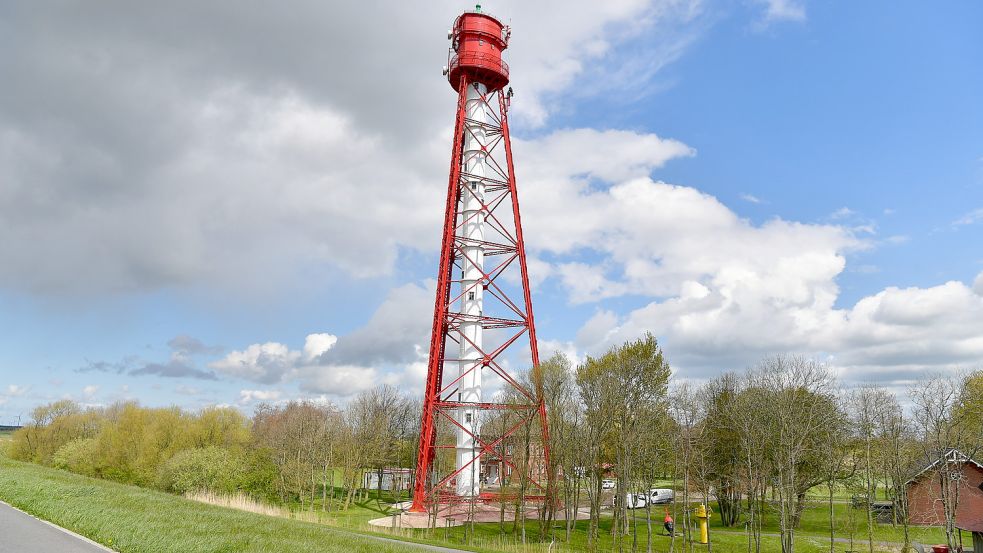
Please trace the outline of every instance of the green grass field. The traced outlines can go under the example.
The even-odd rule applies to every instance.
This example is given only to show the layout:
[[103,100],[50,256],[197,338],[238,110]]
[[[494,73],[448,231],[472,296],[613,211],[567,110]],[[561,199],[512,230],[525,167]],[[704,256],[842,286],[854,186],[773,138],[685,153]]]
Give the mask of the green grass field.
[[13,461],[0,455],[0,499],[20,509],[125,553],[272,552],[374,552],[391,553],[420,550],[408,546],[387,543],[322,525],[265,516],[197,503],[172,495],[90,478],[32,464]]
[[[804,553],[830,552],[829,505],[820,501],[810,501],[803,513],[800,526],[796,531],[796,549]],[[867,551],[867,521],[864,509],[854,509],[847,503],[834,503],[834,552]],[[456,528],[436,530],[436,535],[451,544],[493,547],[497,544],[509,544],[515,541],[512,525],[506,522],[504,537],[498,524],[476,525],[474,529]],[[722,525],[719,516],[711,517],[710,531],[713,551],[725,553],[747,553],[747,541],[743,523],[729,529]],[[876,551],[900,551],[899,544],[904,540],[901,525],[881,524],[875,522],[873,526],[873,537]],[[559,547],[554,546],[553,551],[581,551],[585,549],[587,521],[578,521],[568,546],[562,524],[552,532]],[[780,551],[778,515],[772,512],[766,514],[763,526],[763,552],[776,553]],[[670,538],[662,532],[663,509],[657,508],[652,511],[653,549],[657,551],[668,551]],[[943,531],[937,527],[913,527],[909,529],[911,541],[928,544],[945,542]],[[611,536],[612,519],[608,516],[600,521],[600,551],[617,550],[617,545]],[[635,514],[638,543],[643,551],[646,540],[646,523],[644,510],[640,510]],[[539,535],[538,521],[533,521],[526,524],[527,540],[536,540]],[[677,513],[677,532],[682,530],[682,515]],[[622,545],[630,547],[633,537],[623,538]],[[677,536],[674,551],[682,544]],[[711,503],[711,508],[717,511],[716,503]],[[707,547],[698,545],[697,550]],[[854,542],[850,544],[851,534]]]
[[[377,501],[373,495],[344,512],[336,511],[327,516],[314,511],[320,524],[254,514],[190,501],[173,495],[82,476],[29,463],[13,461],[0,454],[0,500],[120,551],[138,553],[179,552],[299,551],[389,552],[417,550],[408,546],[372,540],[366,521],[384,515],[392,498],[384,496]],[[404,531],[393,538],[482,551],[581,551],[585,550],[587,521],[579,521],[568,545],[560,522],[550,534],[556,539],[551,550],[548,541],[538,542],[538,521],[529,521],[526,526],[527,546],[518,545],[519,535],[507,521],[504,534],[497,523],[435,530]],[[829,506],[816,500],[804,512],[795,547],[803,553],[829,552]],[[852,509],[848,503],[834,503],[836,544],[833,551],[866,550],[866,518],[863,509]],[[711,519],[712,550],[722,553],[745,553],[747,549],[743,526],[724,528],[717,516]],[[877,551],[898,551],[893,544],[902,541],[900,527],[875,523],[874,536]],[[777,518],[771,513],[764,524],[763,552],[780,552]],[[662,509],[653,509],[653,550],[668,552],[671,538],[662,534]],[[943,540],[941,529],[911,527],[912,541],[935,544]],[[601,519],[599,551],[617,550],[610,533],[612,522],[610,516]],[[635,521],[640,549],[644,550],[647,529],[643,511],[637,512]],[[679,551],[683,541],[677,536],[674,549]],[[677,516],[677,530],[682,530],[681,516]],[[852,533],[855,542],[852,548],[847,541]],[[630,536],[622,544],[630,547]]]

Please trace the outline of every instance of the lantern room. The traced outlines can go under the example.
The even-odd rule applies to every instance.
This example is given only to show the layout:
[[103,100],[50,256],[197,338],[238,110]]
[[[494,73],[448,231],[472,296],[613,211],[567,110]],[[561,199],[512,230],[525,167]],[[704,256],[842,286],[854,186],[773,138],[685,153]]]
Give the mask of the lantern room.
[[479,4],[474,11],[466,12],[457,18],[449,35],[451,42],[450,59],[446,70],[450,84],[457,91],[463,75],[470,82],[478,82],[486,85],[489,91],[501,89],[509,82],[509,67],[502,59],[502,51],[507,48],[510,30],[496,18],[482,11]]

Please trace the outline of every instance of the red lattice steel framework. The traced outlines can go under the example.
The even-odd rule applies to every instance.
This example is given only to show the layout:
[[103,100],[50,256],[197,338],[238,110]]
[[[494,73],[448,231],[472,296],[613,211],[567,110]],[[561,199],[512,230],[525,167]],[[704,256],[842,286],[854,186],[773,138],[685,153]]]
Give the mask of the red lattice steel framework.
[[[483,458],[508,467],[515,473],[520,470],[512,461],[507,445],[509,439],[527,425],[541,428],[541,477],[534,476],[532,462],[527,469],[529,489],[523,496],[530,500],[542,500],[553,495],[546,468],[549,460],[548,428],[541,381],[536,375],[539,359],[512,153],[507,114],[510,98],[500,87],[479,95],[491,121],[476,121],[468,117],[466,106],[469,87],[479,91],[466,72],[460,72],[457,85],[458,99],[427,375],[412,511],[422,512],[436,503],[453,503],[475,499],[487,500],[509,495],[502,491],[497,494],[482,492],[478,498],[457,496],[452,490],[454,479],[469,467],[471,463],[439,475],[434,464],[437,452],[443,448],[454,449],[455,445],[438,443],[438,424],[443,422],[467,434],[480,450],[473,462]],[[511,389],[519,401],[466,403],[454,400],[457,384],[471,371],[484,371],[499,377],[503,389]],[[458,367],[462,360],[447,351],[457,351],[462,340],[468,340],[459,327],[464,321],[480,323],[483,330],[500,332],[500,339],[481,344],[469,343],[479,349],[481,357],[455,377],[445,378],[444,367]],[[489,432],[487,426],[476,434],[455,418],[455,411],[461,408],[477,409],[481,412],[511,410],[514,422],[495,435]],[[466,237],[461,230],[469,221],[461,211],[464,194],[475,194],[468,184],[477,180],[484,184],[481,208],[474,216],[484,217],[490,231],[479,241]],[[463,158],[463,146],[466,138],[477,125],[483,128],[489,175],[467,174]],[[517,381],[502,365],[503,358],[509,349],[520,351],[522,337],[527,338],[533,376],[531,388]],[[503,313],[492,314],[493,309],[484,309],[480,315],[467,314],[454,310],[459,300],[478,285]],[[482,279],[468,287],[462,285],[464,264],[475,262],[467,257],[466,248],[480,243],[484,250]],[[502,276],[518,265],[521,299],[513,288]]]

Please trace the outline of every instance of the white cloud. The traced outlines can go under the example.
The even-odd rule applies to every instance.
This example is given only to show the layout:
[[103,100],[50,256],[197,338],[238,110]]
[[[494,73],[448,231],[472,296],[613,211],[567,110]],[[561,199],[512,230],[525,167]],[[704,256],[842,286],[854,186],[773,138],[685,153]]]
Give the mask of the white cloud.
[[975,279],[973,287],[974,292],[978,295],[983,296],[983,272],[981,272]]
[[741,193],[740,198],[750,203],[758,204],[762,203],[762,200],[755,196],[751,194],[745,193]]
[[[72,17],[41,9],[19,11],[9,27],[10,40],[23,48],[3,51],[6,73],[19,84],[0,104],[0,219],[5,220],[5,240],[0,243],[0,286],[39,295],[90,296],[198,286],[249,297],[255,293],[298,288],[306,268],[327,266],[360,278],[390,274],[399,248],[434,251],[441,209],[417,209],[422,205],[442,206],[454,95],[439,72],[448,45],[442,33],[463,6],[447,0],[420,9],[411,3],[303,4],[286,11],[272,6],[244,11],[230,19],[224,6],[208,2],[185,6],[140,4],[100,7]],[[641,82],[685,49],[692,37],[671,31],[699,16],[699,1],[674,0],[506,2],[495,7],[515,29],[509,57],[518,94],[512,108],[518,125],[541,125],[560,104],[555,97],[581,80],[616,82],[589,76],[639,62],[629,73]],[[660,41],[642,56],[615,48],[627,41]],[[388,41],[366,40],[382,26],[388,29]],[[255,36],[268,37],[260,56],[255,51]],[[393,63],[392,44],[399,44],[399,63]],[[605,161],[601,152],[586,152],[597,163]],[[563,12],[563,25],[555,25],[556,14]],[[49,32],[29,33],[40,25]]]
[[552,221],[557,216],[546,212],[548,205],[540,203],[532,218],[536,227],[527,234],[535,247],[562,254],[577,248],[587,248],[602,256],[601,263],[568,262],[556,266],[575,303],[629,294],[661,297],[681,294],[683,285],[693,281],[727,298],[750,288],[780,303],[832,303],[839,291],[833,279],[845,266],[844,252],[865,246],[849,230],[833,225],[811,225],[774,219],[759,226],[738,217],[718,200],[696,190],[641,178],[626,181],[598,191],[584,189],[574,180],[557,179],[559,190],[551,191],[561,213],[578,213],[575,222]]
[[302,368],[302,389],[306,391],[327,393],[331,395],[346,396],[384,384],[397,384],[400,379],[397,372],[384,372],[376,368],[353,365],[326,365],[324,366],[310,366]]
[[794,21],[798,22],[805,21],[806,17],[806,12],[804,4],[801,0],[756,0],[756,3],[763,5],[765,9],[763,16],[762,26],[773,22],[786,21]]
[[82,389],[82,393],[83,397],[87,400],[91,400],[99,390],[99,386],[95,385],[87,385]]
[[847,207],[842,207],[830,214],[830,219],[842,219],[856,215],[856,212]]
[[244,405],[256,402],[272,402],[278,400],[282,394],[279,390],[241,390],[239,403]]
[[220,373],[234,377],[264,383],[270,383],[279,382],[295,370],[298,361],[302,361],[302,353],[290,350],[286,345],[274,341],[261,344],[253,344],[240,351],[232,351],[223,358],[209,364],[209,367]]
[[309,334],[305,340],[303,351],[303,356],[306,361],[312,361],[326,352],[334,346],[337,341],[337,337],[333,335],[325,333]]
[[[362,327],[341,337],[326,333],[313,333],[308,335],[301,350],[293,350],[287,345],[276,342],[249,345],[243,349],[233,351],[208,366],[214,370],[227,376],[264,384],[297,383],[302,391],[333,396],[347,396],[380,384],[391,384],[410,389],[421,387],[426,370],[425,354],[429,341],[429,322],[432,316],[434,286],[430,281],[425,285],[409,284],[392,289],[367,323]],[[256,390],[243,390],[240,397],[243,403],[261,398]]]
[[540,361],[545,361],[556,353],[563,354],[571,363],[571,365],[575,366],[581,363],[585,360],[574,342],[570,341],[539,340]]
[[[774,218],[760,225],[741,218],[716,198],[691,188],[654,181],[643,175],[663,163],[632,147],[611,147],[640,137],[587,134],[568,140],[564,148],[529,148],[524,158],[535,160],[521,192],[530,249],[553,262],[549,274],[566,288],[573,303],[596,302],[627,295],[643,298],[643,306],[621,313],[602,307],[583,325],[574,343],[546,342],[549,346],[582,356],[651,330],[664,343],[673,363],[686,374],[698,376],[743,367],[768,354],[790,351],[834,358],[851,378],[893,378],[890,371],[943,370],[960,363],[972,365],[983,359],[983,339],[977,335],[983,323],[979,278],[973,289],[955,281],[937,287],[883,290],[847,308],[836,305],[841,295],[837,280],[847,268],[847,256],[875,246],[876,227],[803,223]],[[577,159],[581,151],[610,151],[611,159],[596,162],[602,169],[590,174],[577,162],[563,164],[566,159]],[[608,166],[640,167],[636,170],[608,170]],[[852,211],[839,210],[837,219],[854,215]],[[685,155],[685,149],[676,149],[672,155]],[[855,270],[873,270],[860,263]]]

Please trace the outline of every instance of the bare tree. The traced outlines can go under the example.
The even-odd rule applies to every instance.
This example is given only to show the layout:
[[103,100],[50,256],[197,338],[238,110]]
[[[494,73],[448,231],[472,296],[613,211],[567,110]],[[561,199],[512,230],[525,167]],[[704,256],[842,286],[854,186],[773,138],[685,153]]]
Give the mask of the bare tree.
[[699,406],[696,394],[690,386],[684,382],[676,387],[671,397],[670,408],[676,427],[676,439],[675,448],[677,452],[676,475],[682,482],[682,522],[684,551],[692,551],[694,547],[692,536],[693,521],[691,515],[691,508],[692,502],[690,493],[693,486],[694,474],[694,460],[698,446],[697,439],[699,428]]
[[917,431],[920,448],[927,462],[937,462],[932,473],[937,483],[944,517],[943,523],[948,545],[954,550],[957,545],[956,514],[963,485],[962,468],[966,457],[972,458],[981,448],[981,429],[977,426],[979,420],[975,405],[969,402],[964,390],[969,377],[936,374],[920,381],[908,390],[913,404],[912,417]]
[[878,426],[883,417],[881,411],[889,406],[888,393],[883,389],[868,385],[853,390],[848,398],[848,403],[851,413],[851,421],[858,441],[862,451],[860,467],[864,486],[864,503],[867,526],[868,549],[870,553],[874,552],[873,531],[873,502],[876,496],[877,484],[877,472],[874,461]]
[[[579,454],[582,449],[578,438],[579,428],[580,407],[575,395],[575,384],[570,360],[564,355],[558,352],[540,366],[543,382],[544,401],[547,409],[549,432],[550,465],[547,469],[548,477],[551,481],[560,483],[559,490],[562,497],[566,541],[569,542],[573,523],[576,519],[577,511],[576,507],[577,473],[582,460]],[[553,511],[560,496],[553,498],[548,498],[544,505],[546,509],[541,518],[544,527],[550,527],[554,516]]]
[[888,403],[880,412],[879,428],[882,453],[886,461],[890,478],[891,495],[894,503],[893,522],[903,526],[903,544],[902,553],[909,553],[912,549],[909,527],[909,516],[907,496],[907,481],[909,474],[910,460],[914,454],[914,445],[909,427],[910,423],[894,394],[888,394],[887,399]]

